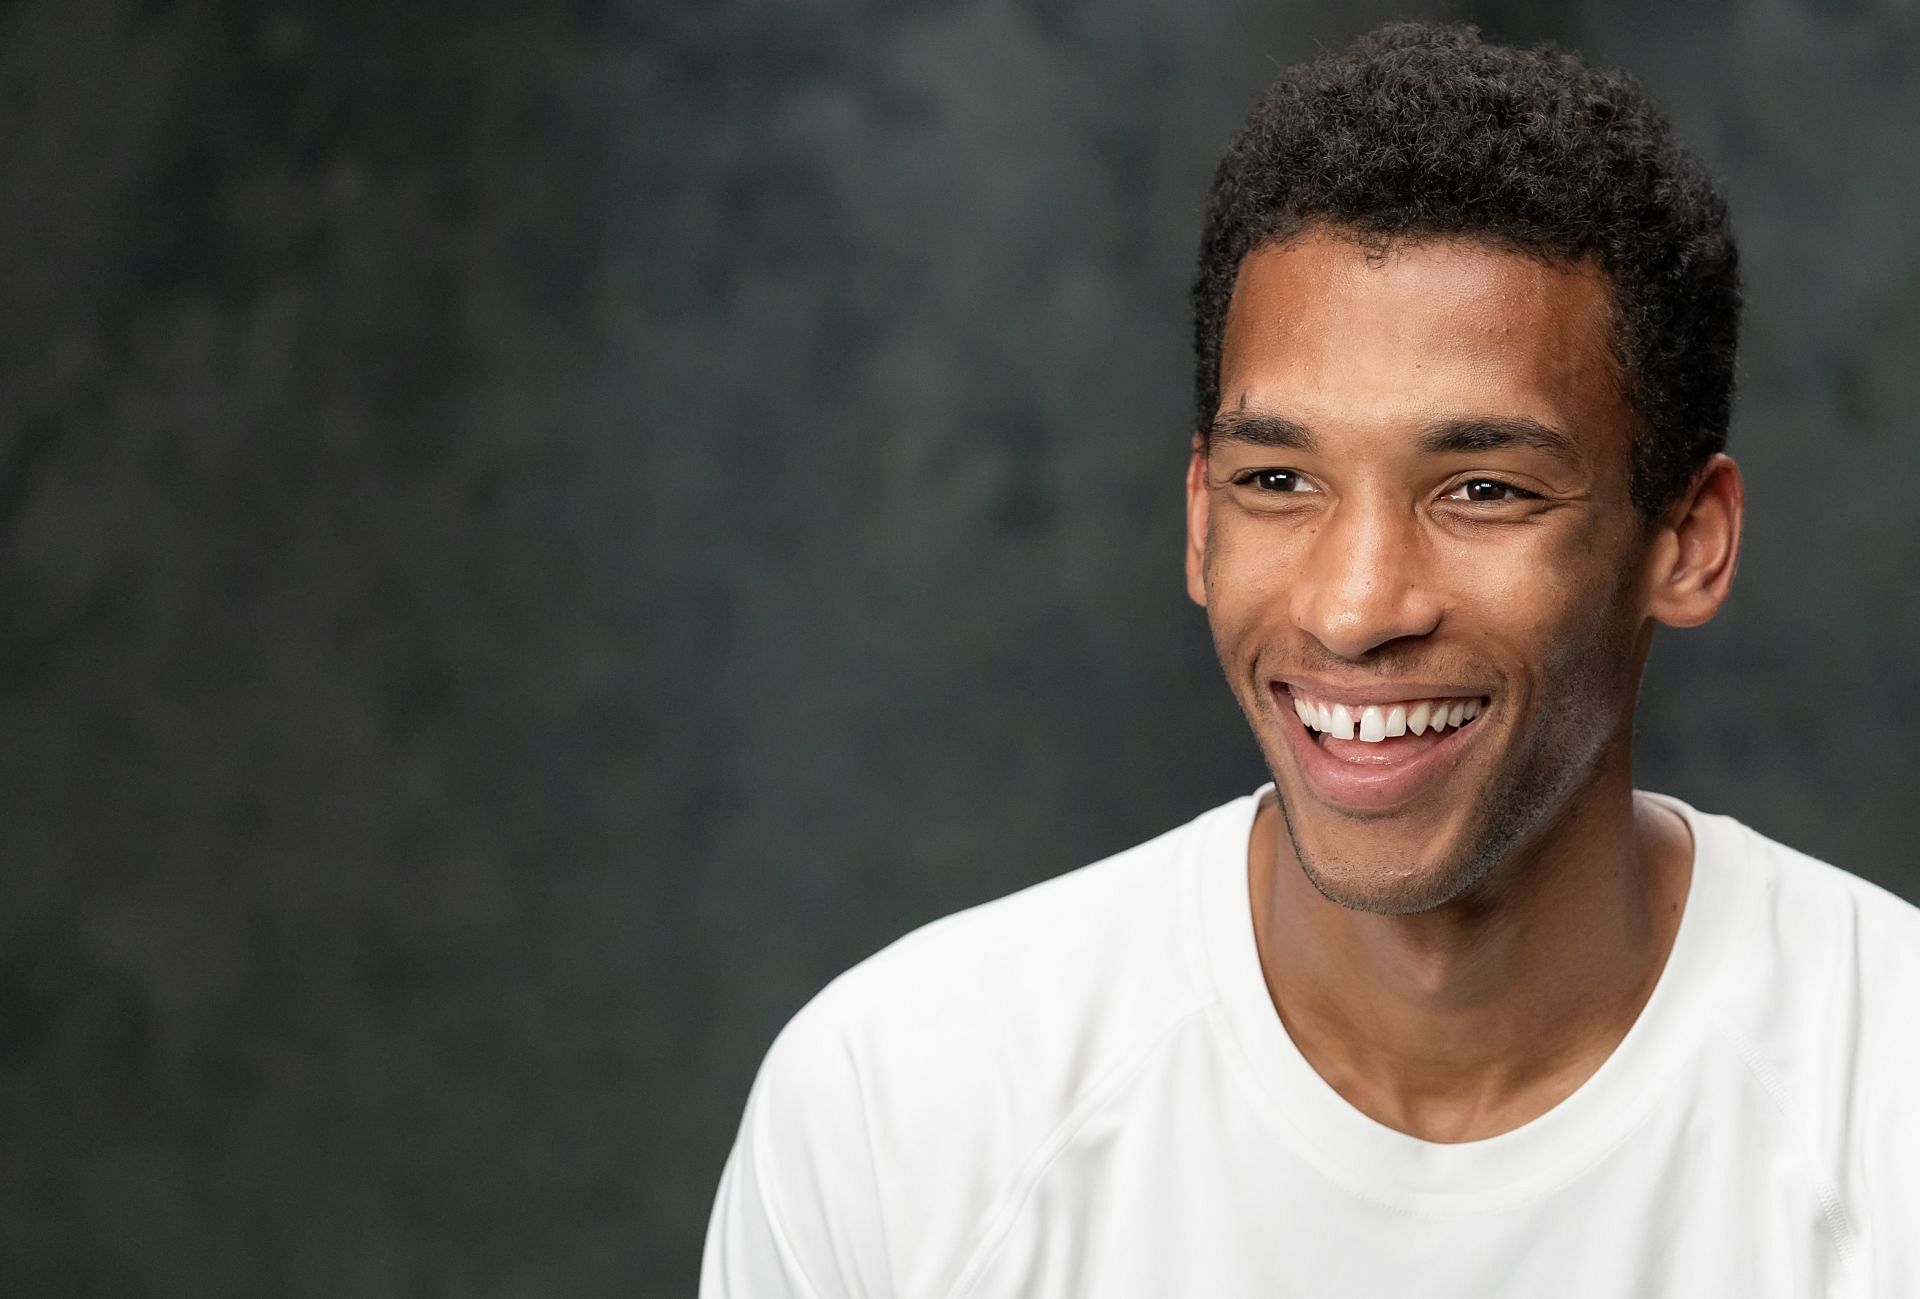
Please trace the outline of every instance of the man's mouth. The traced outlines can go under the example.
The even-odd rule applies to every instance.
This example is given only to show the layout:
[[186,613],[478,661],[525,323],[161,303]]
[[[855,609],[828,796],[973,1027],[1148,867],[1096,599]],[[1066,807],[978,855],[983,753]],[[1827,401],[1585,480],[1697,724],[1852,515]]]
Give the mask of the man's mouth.
[[1375,744],[1406,735],[1421,736],[1431,731],[1437,734],[1460,728],[1481,714],[1484,702],[1482,697],[1427,698],[1363,704],[1313,698],[1291,690],[1291,703],[1299,719],[1317,739],[1333,738]]
[[1382,813],[1403,805],[1451,771],[1489,704],[1488,696],[1473,694],[1420,694],[1401,699],[1370,698],[1344,700],[1325,688],[1277,682],[1272,686],[1276,704],[1293,710],[1301,726],[1288,729],[1301,774],[1326,802],[1358,812]]

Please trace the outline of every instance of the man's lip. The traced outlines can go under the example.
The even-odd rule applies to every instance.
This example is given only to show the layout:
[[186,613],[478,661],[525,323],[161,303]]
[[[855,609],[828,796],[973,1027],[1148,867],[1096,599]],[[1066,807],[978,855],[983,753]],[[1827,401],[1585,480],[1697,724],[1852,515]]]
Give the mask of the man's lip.
[[1366,705],[1395,703],[1428,699],[1453,699],[1490,698],[1490,693],[1475,686],[1427,681],[1369,682],[1346,683],[1304,676],[1275,678],[1272,683],[1275,688],[1288,694],[1324,702]]
[[[1300,776],[1321,801],[1346,811],[1364,814],[1390,813],[1415,799],[1453,769],[1482,724],[1478,720],[1419,744],[1400,745],[1394,740],[1385,741],[1366,762],[1354,762],[1338,757],[1320,744],[1294,713],[1284,685],[1276,682],[1272,689],[1279,723],[1287,733],[1288,745]],[[1395,700],[1422,696],[1390,696]]]

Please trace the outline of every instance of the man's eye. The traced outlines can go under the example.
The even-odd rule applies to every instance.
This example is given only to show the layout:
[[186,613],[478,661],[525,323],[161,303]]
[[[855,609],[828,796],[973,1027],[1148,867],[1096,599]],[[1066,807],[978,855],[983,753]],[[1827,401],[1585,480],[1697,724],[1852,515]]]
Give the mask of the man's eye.
[[1289,493],[1310,490],[1301,475],[1292,471],[1281,469],[1260,469],[1249,471],[1241,477],[1240,481],[1261,491],[1275,493]]
[[1495,503],[1507,500],[1538,499],[1536,494],[1499,480],[1487,479],[1467,480],[1449,494],[1451,499],[1462,499],[1472,502],[1486,502]]

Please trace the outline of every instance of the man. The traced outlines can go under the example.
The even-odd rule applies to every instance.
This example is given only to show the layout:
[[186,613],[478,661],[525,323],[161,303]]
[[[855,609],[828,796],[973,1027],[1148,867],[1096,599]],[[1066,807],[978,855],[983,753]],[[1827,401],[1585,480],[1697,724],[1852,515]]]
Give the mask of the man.
[[1739,302],[1735,254],[1721,197],[1634,84],[1554,53],[1490,47],[1469,30],[1396,25],[1287,75],[1249,119],[1215,175],[1195,294],[1199,408],[1188,478],[1187,578],[1274,783],[1120,856],[920,930],[833,983],[781,1034],[758,1079],[715,1206],[702,1283],[706,1296],[1920,1295],[1920,911],[1731,821],[1631,787],[1631,714],[1653,627],[1704,623],[1726,598],[1738,550],[1743,489],[1725,445]]

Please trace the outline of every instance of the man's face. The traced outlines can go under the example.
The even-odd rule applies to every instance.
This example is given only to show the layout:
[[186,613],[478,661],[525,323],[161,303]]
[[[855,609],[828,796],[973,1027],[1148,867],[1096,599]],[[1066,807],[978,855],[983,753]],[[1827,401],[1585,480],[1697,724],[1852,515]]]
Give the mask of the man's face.
[[1206,607],[1219,655],[1271,769],[1290,838],[1306,873],[1329,898],[1355,909],[1394,913],[1428,910],[1464,895],[1559,817],[1609,760],[1623,760],[1648,625],[1641,581],[1646,535],[1628,495],[1628,450],[1634,424],[1612,360],[1608,293],[1602,276],[1452,239],[1410,243],[1381,254],[1328,234],[1249,254],[1240,272],[1223,339],[1220,409],[1210,444],[1189,471],[1189,589]]

